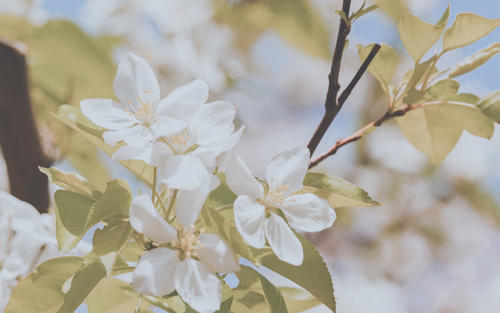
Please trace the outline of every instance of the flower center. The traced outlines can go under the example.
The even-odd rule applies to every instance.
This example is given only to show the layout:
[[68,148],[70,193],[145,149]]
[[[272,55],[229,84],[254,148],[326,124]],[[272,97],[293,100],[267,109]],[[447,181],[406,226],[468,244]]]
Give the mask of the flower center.
[[190,152],[194,150],[198,147],[196,143],[197,139],[197,134],[195,129],[187,126],[179,132],[170,136],[164,137],[165,141],[167,144],[175,154],[184,154]]
[[[150,101],[143,100],[140,96],[136,98],[139,103],[139,108],[135,109],[133,114],[134,114],[137,119],[141,121],[144,125],[149,126],[154,122],[154,115],[156,110],[156,106],[159,100],[157,99]],[[144,90],[144,94],[145,93],[151,92],[148,90]],[[131,99],[130,101],[129,99],[129,106],[132,102]]]
[[263,201],[263,204],[267,207],[273,207],[282,206],[284,197],[285,197],[289,188],[289,184],[283,185],[281,184],[275,187],[270,187]]
[[205,232],[204,228],[199,229],[201,230],[196,230],[196,227],[193,225],[191,225],[187,228],[181,228],[178,232],[178,241],[171,243],[172,247],[180,251],[180,259],[184,260],[188,258],[193,258],[198,259],[198,251],[202,246],[199,240],[200,236]]

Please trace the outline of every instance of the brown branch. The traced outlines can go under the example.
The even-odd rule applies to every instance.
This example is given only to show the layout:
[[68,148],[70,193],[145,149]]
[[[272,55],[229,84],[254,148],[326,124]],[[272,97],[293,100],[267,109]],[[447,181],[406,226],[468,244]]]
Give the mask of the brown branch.
[[[325,106],[325,113],[315,132],[309,142],[308,146],[311,156],[312,156],[318,145],[345,102],[380,49],[380,45],[374,45],[370,53],[356,73],[354,77],[338,99],[337,98],[340,88],[339,79],[339,75],[342,59],[343,52],[348,34],[349,34],[351,26],[347,24],[345,20],[341,19],[337,40],[332,63],[331,71],[329,75],[329,84],[326,97]],[[343,9],[345,16],[349,16],[350,2],[349,0],[344,0],[343,5]]]
[[[336,44],[332,61],[331,70],[329,76],[329,84],[326,97],[325,106],[325,113],[315,132],[309,142],[308,147],[311,156],[312,156],[319,143],[337,114],[340,108],[338,107],[337,100],[337,96],[340,88],[339,79],[339,74],[344,50],[347,37],[350,31],[350,27],[343,18],[341,18],[337,38]],[[342,9],[347,18],[349,15],[351,0],[343,0],[343,5]]]
[[385,122],[393,118],[405,115],[407,112],[434,103],[423,103],[425,104],[411,105],[406,105],[397,110],[390,112],[386,112],[383,116],[376,120],[366,125],[354,133],[350,136],[344,139],[337,141],[335,145],[326,152],[310,162],[309,168],[313,168],[321,162],[330,156],[335,154],[340,148],[350,143],[356,142],[361,139],[370,128],[375,127],[381,126]]
[[27,73],[27,66],[24,51],[0,40],[0,144],[7,166],[11,194],[35,206],[39,212],[47,212],[49,204],[48,182],[47,177],[38,170],[38,166],[49,166],[50,162],[43,152],[39,138],[31,106]]

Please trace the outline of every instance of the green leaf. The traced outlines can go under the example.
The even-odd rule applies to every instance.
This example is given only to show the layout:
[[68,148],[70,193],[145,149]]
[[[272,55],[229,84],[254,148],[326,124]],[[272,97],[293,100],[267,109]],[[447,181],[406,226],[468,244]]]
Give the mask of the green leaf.
[[57,312],[60,313],[69,313],[75,311],[85,299],[97,284],[101,280],[106,276],[106,270],[103,264],[96,257],[85,260],[89,262],[78,270],[71,280],[71,287],[65,295],[64,303]]
[[220,181],[220,185],[214,190],[210,193],[205,204],[208,208],[216,209],[225,206],[232,205],[236,199],[236,195],[230,190],[226,183],[225,177],[224,173],[218,173],[217,175]]
[[404,116],[396,118],[397,123],[405,136],[416,148],[428,156],[433,163],[439,163],[443,161],[456,144],[463,130],[462,126],[456,123],[454,119],[450,117],[445,109],[436,105],[434,106],[428,106],[407,112]]
[[232,309],[233,312],[238,312],[238,313],[242,312],[246,313],[257,312],[264,312],[268,311],[268,306],[266,302],[265,298],[261,293],[251,290],[239,290],[232,290],[235,298],[233,302]]
[[121,251],[123,247],[127,244],[129,239],[132,232],[132,229],[128,221],[117,218],[112,218],[106,221],[107,223],[103,229],[97,229],[94,234],[93,241],[92,240],[94,252],[98,255],[102,256],[112,252],[117,252]]
[[446,30],[443,40],[443,50],[447,51],[468,45],[484,37],[487,35],[500,25],[500,19],[490,19],[470,13],[459,13],[457,16],[452,26]]
[[401,40],[411,56],[417,63],[437,41],[440,37],[443,31],[447,21],[447,16],[449,16],[449,5],[443,16],[437,25],[430,24],[423,21],[419,18],[408,13],[401,18],[398,23],[398,27]]
[[[394,49],[388,45],[382,43],[381,48],[377,54],[368,68],[368,70],[380,83],[384,91],[389,95],[388,86],[390,84],[398,65],[398,56]],[[364,61],[368,56],[374,45],[375,44],[371,44],[364,47],[362,45],[358,45],[358,50],[359,56],[361,61]]]
[[122,280],[114,279],[104,279],[97,284],[97,285],[88,296],[86,301],[88,313],[117,313],[134,312],[139,298],[139,295],[129,289],[130,285]]
[[54,193],[54,198],[56,206],[56,233],[59,249],[64,253],[68,252],[77,245],[85,232],[85,224],[91,209],[95,202],[95,200],[87,196],[69,191],[59,190]]
[[100,198],[96,202],[92,208],[85,226],[89,228],[100,221],[115,215],[125,216],[129,216],[129,210],[132,199],[132,194],[126,181],[121,179],[117,179],[108,183],[106,190]]
[[451,101],[466,103],[471,104],[475,104],[479,102],[479,97],[473,94],[467,93],[462,93],[460,94],[450,95],[446,97],[444,97],[444,100]]
[[414,110],[410,111],[403,116],[396,118],[398,125],[407,139],[419,150],[427,155],[433,163],[439,163],[443,161],[459,140],[463,129],[468,130],[471,134],[487,138],[491,137],[493,130],[492,122],[490,121],[477,110],[471,107],[454,104],[436,104],[427,106]]
[[316,194],[320,197],[328,200],[331,206],[335,208],[339,207],[362,206],[372,206],[379,205],[379,203],[373,200],[368,194],[368,193],[359,187],[347,181],[337,177],[330,177],[326,174],[320,173],[309,172],[304,179],[304,187],[303,192],[311,192]]
[[430,100],[435,99],[440,99],[451,96],[456,95],[458,92],[460,85],[457,81],[450,79],[446,79],[439,81],[427,89],[424,96],[425,98]]
[[270,269],[294,282],[309,292],[334,312],[336,311],[336,305],[332,280],[327,266],[323,259],[311,243],[298,233],[296,235],[302,243],[304,254],[304,258],[303,263],[299,266],[294,266],[280,260],[273,254],[268,255],[263,258],[262,264]]
[[428,71],[431,71],[431,73],[436,70],[430,68],[431,64],[433,64],[435,59],[438,56],[433,56],[427,60],[415,66],[414,70],[411,73],[410,80],[409,78],[408,85],[408,90],[414,89],[419,83],[422,83],[422,81],[425,75]]
[[[77,108],[66,105],[62,105],[54,116],[58,120],[75,130],[81,134],[94,145],[101,149],[111,157],[120,146],[111,147],[104,142],[101,137],[104,130],[93,124],[83,116],[82,112]],[[154,171],[153,167],[140,160],[119,161],[119,163],[134,174],[140,179],[150,186],[152,187]]]
[[456,122],[464,127],[470,134],[481,137],[489,139],[493,136],[494,130],[494,124],[493,120],[488,117],[475,107],[468,106],[455,104],[450,104],[444,103],[442,105],[451,117],[455,119]]
[[73,173],[68,173],[61,171],[55,167],[49,168],[40,167],[40,171],[47,175],[50,181],[60,187],[66,190],[85,195],[89,196],[95,199],[99,198],[102,194],[96,187],[87,181],[79,178]]
[[451,71],[449,75],[450,78],[462,75],[474,70],[481,66],[498,53],[500,53],[500,43],[495,43],[487,47],[478,51],[472,55],[458,63]]
[[83,258],[79,257],[59,257],[47,261],[38,266],[35,271],[26,278],[20,281],[18,285],[14,288],[7,306],[4,313],[55,313],[62,306],[65,300],[65,295],[63,292],[63,286],[75,273],[79,268],[83,262]]
[[498,123],[500,123],[500,90],[492,93],[487,96],[478,103],[477,107],[485,114],[491,118]]
[[127,184],[125,181],[118,179],[108,183],[106,190],[99,199],[96,200],[81,194],[69,191],[60,190],[55,193],[54,197],[56,205],[56,234],[59,246],[64,253],[74,248],[81,239],[87,230],[100,221],[115,215],[128,216],[128,211],[132,196]]
[[320,301],[301,289],[296,288],[292,287],[278,287],[282,294],[285,300],[289,313],[299,313],[320,305],[321,303]]
[[287,307],[283,297],[279,289],[278,289],[268,280],[262,275],[255,270],[251,269],[251,270],[255,271],[260,282],[266,298],[271,310],[270,309],[271,313],[288,313]]

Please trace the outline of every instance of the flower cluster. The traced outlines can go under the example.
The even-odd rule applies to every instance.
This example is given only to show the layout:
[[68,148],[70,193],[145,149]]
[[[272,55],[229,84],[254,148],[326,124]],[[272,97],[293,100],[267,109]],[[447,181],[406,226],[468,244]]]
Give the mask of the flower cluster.
[[238,196],[233,204],[236,228],[247,243],[254,248],[263,248],[267,242],[278,258],[293,265],[301,265],[304,259],[303,246],[290,227],[300,231],[319,231],[332,225],[335,219],[335,212],[326,201],[310,193],[301,193],[302,184],[308,168],[309,152],[304,146],[277,155],[267,167],[265,181],[256,180],[240,158],[231,151],[240,138],[243,127],[236,131],[234,124],[235,110],[231,103],[222,101],[208,102],[208,85],[202,80],[196,80],[174,90],[161,100],[159,84],[153,71],[146,61],[130,53],[119,65],[113,88],[119,101],[107,99],[92,99],[81,101],[82,113],[95,124],[106,129],[102,139],[109,145],[118,147],[112,158],[116,160],[141,160],[154,168],[156,180],[153,185],[152,196],[140,195],[133,199],[130,209],[129,221],[146,250],[137,262],[133,276],[132,285],[137,292],[144,295],[163,296],[175,292],[194,309],[200,312],[213,312],[219,310],[222,297],[222,278],[217,274],[237,272],[240,268],[236,254],[220,235],[206,232],[199,218],[209,193],[221,183],[215,174],[219,171],[225,172],[227,186]]

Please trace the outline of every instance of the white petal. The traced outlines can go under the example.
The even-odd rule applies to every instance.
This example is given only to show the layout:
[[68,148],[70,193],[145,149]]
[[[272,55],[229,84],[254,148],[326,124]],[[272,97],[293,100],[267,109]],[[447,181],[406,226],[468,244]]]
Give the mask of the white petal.
[[271,188],[278,188],[288,186],[288,188],[285,192],[285,194],[290,194],[299,190],[303,187],[303,181],[308,170],[309,156],[309,150],[304,147],[298,147],[279,154],[272,159],[266,170],[266,180]]
[[301,243],[292,231],[284,219],[273,213],[271,213],[269,218],[266,219],[265,224],[265,230],[267,239],[271,248],[279,259],[283,261],[297,266],[302,264],[303,260],[303,249]]
[[141,105],[139,99],[143,102],[152,104],[159,102],[160,92],[160,88],[155,73],[144,59],[132,54],[127,54],[124,60],[119,63],[117,73],[113,85],[115,93],[117,97],[123,105],[128,105],[136,109]]
[[208,98],[209,89],[207,83],[201,79],[197,79],[172,91],[168,96],[159,103],[156,112],[157,116],[164,116],[164,115],[180,119],[184,119],[193,115],[200,106],[205,103]]
[[38,211],[30,204],[19,199],[7,192],[0,189],[0,202],[2,205],[2,210],[0,213],[0,218],[1,216],[4,222],[8,220],[1,215],[4,214],[9,214],[9,211],[11,211],[16,220],[17,219],[29,220],[34,222],[39,223],[40,215]]
[[131,127],[118,130],[107,131],[103,134],[103,138],[106,143],[112,146],[116,145],[118,142],[123,141],[130,145],[140,146],[152,141],[153,140],[153,136],[150,130],[141,124],[138,124]]
[[151,159],[151,163],[147,162],[149,164],[154,166],[159,167],[165,162],[166,158],[167,158],[173,154],[172,150],[164,143],[160,141],[158,141],[153,143]]
[[164,116],[158,119],[150,126],[156,138],[173,135],[179,132],[184,128],[188,126],[187,122],[168,117],[169,116]]
[[235,108],[231,103],[223,101],[218,101],[205,104],[202,105],[196,112],[193,118],[193,123],[198,131],[198,135],[197,140],[199,145],[209,145],[220,141],[233,132],[234,128],[233,122],[235,115]]
[[105,128],[112,130],[118,130],[130,127],[138,122],[133,115],[123,109],[121,105],[109,99],[88,99],[81,101],[80,106],[83,114],[96,125]]
[[220,308],[220,304],[222,299],[222,283],[216,275],[212,274],[208,268],[203,263],[190,258],[189,258],[177,264],[174,281],[176,290],[183,300],[187,302],[192,308],[201,313],[211,313],[216,311]]
[[284,199],[283,205],[284,209],[284,213],[290,225],[296,229],[301,231],[312,232],[320,231],[331,226],[336,218],[335,212],[330,206],[328,202],[311,193],[304,194],[299,194],[290,196]]
[[167,248],[157,248],[143,254],[140,258],[133,273],[132,285],[136,292],[144,295],[163,296],[169,294],[175,290],[174,282],[175,270],[179,260],[178,252]]
[[186,190],[192,190],[198,188],[204,183],[208,183],[210,175],[208,171],[200,159],[191,155],[172,155],[166,158],[164,166],[160,167],[159,174],[160,182],[168,186],[168,188]]
[[203,234],[200,238],[201,245],[198,254],[202,262],[207,265],[212,272],[217,273],[232,273],[240,270],[240,267],[232,250],[227,244],[219,235],[210,233],[211,234]]
[[201,186],[195,189],[191,190],[185,190],[179,191],[175,204],[176,213],[176,217],[179,224],[186,227],[192,224],[194,224],[197,219],[209,193],[212,191],[210,184],[202,184]]
[[209,145],[201,146],[191,153],[197,156],[202,159],[204,163],[207,167],[211,167],[215,166],[216,162],[216,158],[222,153],[231,150],[238,142],[244,130],[244,127],[240,127],[237,131],[229,135],[222,140]]
[[234,217],[237,229],[244,239],[252,246],[256,248],[262,248],[265,244],[265,233],[264,229],[265,213],[265,207],[257,202],[256,200],[244,195],[239,195],[234,203]]
[[240,195],[247,195],[254,199],[258,199],[263,198],[263,188],[261,184],[254,178],[249,169],[243,161],[238,155],[233,152],[227,152],[225,155],[222,166],[225,172],[226,176],[226,182],[228,186],[235,194]]
[[112,159],[116,161],[129,160],[142,160],[148,164],[152,164],[153,145],[152,143],[148,143],[142,146],[137,146],[125,145],[121,147],[113,154]]
[[136,231],[145,235],[156,243],[167,243],[176,239],[177,232],[174,227],[167,223],[163,217],[155,209],[149,197],[145,195],[143,195],[133,198],[130,209],[130,224]]

